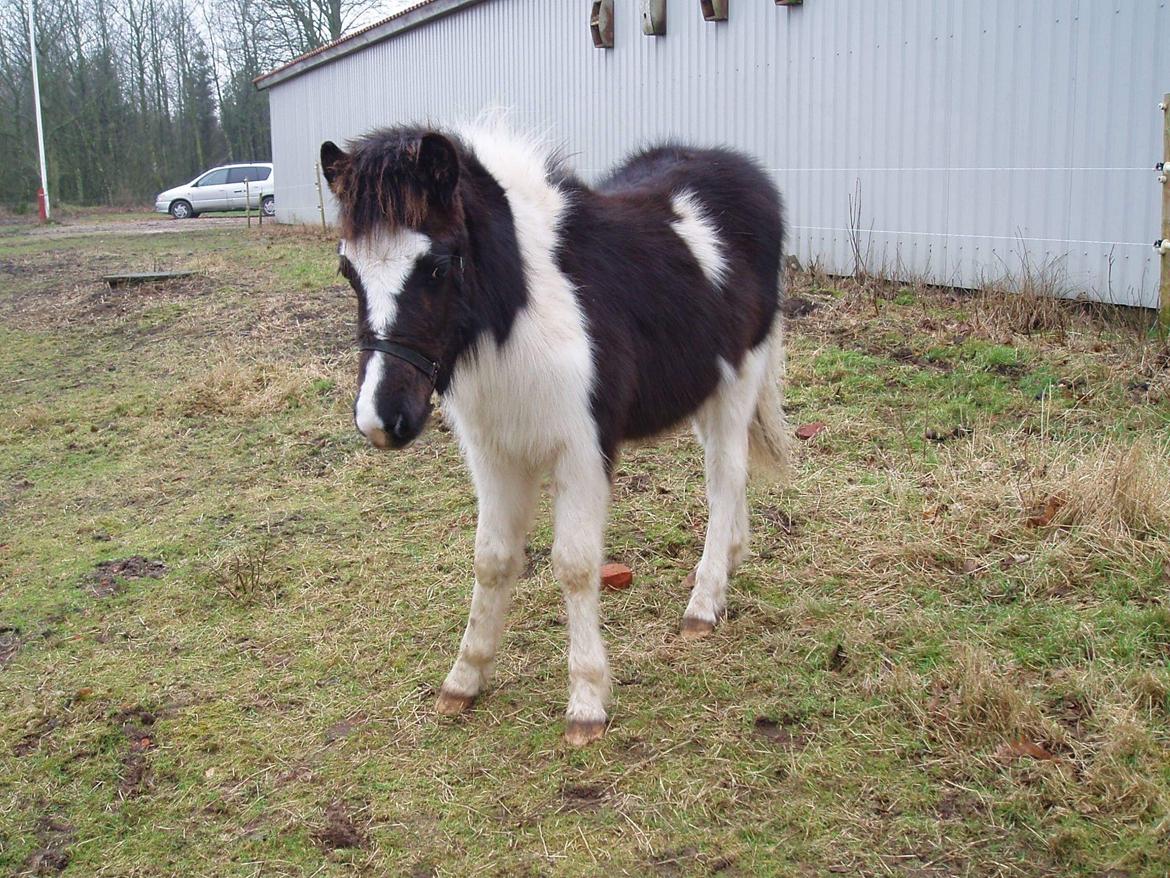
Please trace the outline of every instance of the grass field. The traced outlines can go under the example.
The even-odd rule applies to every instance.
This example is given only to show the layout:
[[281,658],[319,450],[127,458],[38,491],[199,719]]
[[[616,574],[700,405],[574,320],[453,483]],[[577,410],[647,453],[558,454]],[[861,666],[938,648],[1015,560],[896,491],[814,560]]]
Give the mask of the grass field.
[[[0,873],[85,876],[422,875],[949,875],[1166,876],[1170,864],[1170,350],[1125,316],[1024,299],[873,286],[802,274],[792,290],[815,310],[790,321],[789,405],[793,424],[825,422],[802,451],[793,487],[752,490],[753,554],[731,586],[729,619],[706,641],[685,644],[675,635],[705,523],[700,453],[685,433],[627,453],[616,478],[607,553],[636,571],[632,589],[603,595],[603,624],[616,680],[611,729],[600,744],[575,752],[562,744],[566,632],[550,567],[548,506],[543,504],[491,691],[460,721],[434,717],[433,699],[458,645],[468,603],[476,503],[452,437],[439,423],[405,453],[374,453],[351,429],[353,301],[335,270],[334,241],[306,230],[203,227],[177,234],[44,236],[12,224],[0,236]],[[106,290],[103,272],[194,267],[200,276],[170,284]]]

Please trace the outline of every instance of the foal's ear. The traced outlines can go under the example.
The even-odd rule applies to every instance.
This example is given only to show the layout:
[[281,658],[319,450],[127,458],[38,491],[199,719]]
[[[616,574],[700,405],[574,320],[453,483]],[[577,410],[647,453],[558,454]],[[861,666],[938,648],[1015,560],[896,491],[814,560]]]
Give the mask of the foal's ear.
[[458,154],[454,145],[449,139],[439,133],[428,133],[421,138],[418,147],[416,165],[420,176],[434,205],[447,209],[452,205],[459,176],[459,163]]
[[320,165],[328,185],[332,188],[335,180],[349,163],[349,156],[332,141],[326,141],[321,145],[320,154]]

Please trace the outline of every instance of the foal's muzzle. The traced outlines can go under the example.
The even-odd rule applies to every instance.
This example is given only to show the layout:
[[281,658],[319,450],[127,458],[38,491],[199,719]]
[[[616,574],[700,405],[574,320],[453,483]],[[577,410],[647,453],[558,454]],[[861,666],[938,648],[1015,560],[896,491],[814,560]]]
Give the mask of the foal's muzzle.
[[412,348],[385,340],[373,338],[363,340],[360,347],[364,351],[386,354],[386,372],[383,376],[375,404],[377,419],[366,416],[366,424],[355,406],[355,426],[377,448],[402,448],[415,439],[422,431],[430,414],[430,401],[439,373],[439,364]]
[[401,449],[420,435],[429,417],[431,409],[428,395],[420,405],[411,403],[379,405],[379,418],[383,426],[364,424],[355,417],[355,426],[371,443],[375,447],[381,449]]

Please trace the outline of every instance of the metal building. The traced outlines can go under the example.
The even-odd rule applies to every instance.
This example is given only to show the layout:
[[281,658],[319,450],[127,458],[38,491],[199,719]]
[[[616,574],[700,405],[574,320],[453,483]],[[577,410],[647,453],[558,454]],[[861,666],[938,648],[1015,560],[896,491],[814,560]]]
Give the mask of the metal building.
[[[510,107],[517,126],[546,133],[567,151],[587,181],[639,145],[669,137],[735,146],[757,156],[773,173],[787,200],[791,253],[835,273],[851,274],[859,254],[871,271],[969,287],[1028,267],[1057,277],[1071,292],[1116,303],[1157,304],[1162,191],[1153,165],[1162,159],[1162,95],[1170,90],[1170,11],[1167,0],[693,0],[603,0],[429,0],[257,79],[270,96],[278,217],[282,222],[320,222],[314,165],[323,139],[343,140],[385,123],[426,120],[441,125],[474,117],[486,108]],[[613,7],[612,48],[596,48],[590,34],[591,11]],[[642,14],[657,5],[667,11],[664,35],[644,35]],[[703,15],[730,6],[726,21],[709,21]]]

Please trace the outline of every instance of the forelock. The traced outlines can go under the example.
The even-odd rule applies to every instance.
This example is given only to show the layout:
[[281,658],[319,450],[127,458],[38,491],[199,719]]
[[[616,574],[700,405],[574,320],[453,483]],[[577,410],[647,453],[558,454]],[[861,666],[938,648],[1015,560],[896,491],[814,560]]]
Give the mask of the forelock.
[[348,160],[340,170],[331,187],[339,204],[343,235],[350,239],[363,238],[377,229],[392,233],[400,229],[419,231],[427,229],[431,211],[426,190],[418,174],[419,144],[428,129],[413,127],[394,127],[373,131],[348,143]]

